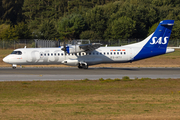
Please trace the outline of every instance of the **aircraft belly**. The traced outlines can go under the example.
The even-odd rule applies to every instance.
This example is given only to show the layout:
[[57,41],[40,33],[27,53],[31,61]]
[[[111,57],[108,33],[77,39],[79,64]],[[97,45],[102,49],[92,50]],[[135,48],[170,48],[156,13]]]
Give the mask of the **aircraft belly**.
[[78,58],[78,61],[81,62],[85,62],[89,64],[90,65],[92,65],[97,64],[102,62],[102,58],[95,56],[83,56],[80,58]]

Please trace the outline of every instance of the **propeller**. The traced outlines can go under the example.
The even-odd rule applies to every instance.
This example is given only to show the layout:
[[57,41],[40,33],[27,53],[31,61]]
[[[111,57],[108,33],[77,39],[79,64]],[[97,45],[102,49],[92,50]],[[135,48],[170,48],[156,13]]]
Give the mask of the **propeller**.
[[64,44],[62,49],[60,50],[64,50],[62,51],[67,52],[66,47],[65,41],[64,40]]
[[67,49],[66,48],[66,44],[64,40],[64,46],[63,44],[64,47],[60,50],[63,50],[65,55],[65,59],[66,59]]

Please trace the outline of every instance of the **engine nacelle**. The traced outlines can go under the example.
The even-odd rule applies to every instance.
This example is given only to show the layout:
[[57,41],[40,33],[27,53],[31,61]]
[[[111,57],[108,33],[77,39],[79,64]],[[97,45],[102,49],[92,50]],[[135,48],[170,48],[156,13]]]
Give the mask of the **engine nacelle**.
[[73,66],[78,66],[78,62],[79,64],[78,60],[66,60],[62,61],[63,64]]
[[83,52],[85,51],[78,46],[80,45],[75,45],[77,46],[70,46],[69,49],[69,53],[76,53]]
[[76,53],[83,52],[85,51],[78,46],[80,45],[72,45],[70,46],[66,46],[66,49],[62,48],[62,50],[67,52],[68,54],[72,53]]

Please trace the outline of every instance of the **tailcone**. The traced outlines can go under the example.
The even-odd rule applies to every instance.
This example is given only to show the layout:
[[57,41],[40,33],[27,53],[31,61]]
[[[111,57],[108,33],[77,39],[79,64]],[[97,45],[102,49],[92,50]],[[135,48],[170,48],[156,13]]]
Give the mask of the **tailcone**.
[[175,49],[167,48],[166,51],[166,53],[170,53],[175,51]]

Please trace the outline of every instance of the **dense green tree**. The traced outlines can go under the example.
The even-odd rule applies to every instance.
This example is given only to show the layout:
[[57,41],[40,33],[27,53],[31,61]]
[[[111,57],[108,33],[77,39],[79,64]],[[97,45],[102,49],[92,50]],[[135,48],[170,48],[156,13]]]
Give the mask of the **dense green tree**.
[[16,25],[15,26],[14,28],[18,37],[18,39],[30,39],[32,37],[30,29],[29,30],[28,25],[23,22],[20,23]]
[[97,40],[101,39],[101,37],[95,32],[91,30],[86,30],[88,31],[84,31],[80,34],[80,38],[83,39]]
[[79,14],[72,14],[68,16],[61,19],[58,24],[58,31],[60,35],[61,39],[76,39],[74,38],[78,39],[81,32],[86,29],[86,24],[83,17]]
[[2,17],[4,10],[3,12],[2,0],[0,0],[0,12],[1,10],[0,15],[0,19]]
[[142,38],[146,37],[146,36],[148,32],[149,27],[153,25],[153,24],[157,22],[158,18],[157,14],[156,10],[157,11],[153,6],[144,4],[141,2],[140,2],[137,4],[129,4],[126,2],[123,6],[121,10],[120,8],[120,13],[118,13],[122,16],[126,16],[130,18],[135,21],[136,21],[136,31],[135,31],[133,36],[135,37],[133,38]]
[[[146,37],[149,33],[151,31],[155,28],[154,24],[165,19],[172,19],[176,21],[180,21],[180,0],[59,0],[0,0],[0,25],[6,22],[11,28],[15,29],[17,24],[23,22],[27,23],[29,29],[34,33],[39,34],[37,37],[45,39],[53,39],[58,37],[62,38],[71,39],[77,39],[81,38],[88,39],[116,39],[123,38],[119,32],[121,26],[114,26],[116,25],[120,25],[120,18],[127,18],[135,22],[135,28],[133,27],[131,35],[124,35],[125,38],[142,38]],[[28,37],[19,33],[15,35],[13,29],[8,31],[14,33],[8,36],[12,36],[16,38]],[[179,25],[173,28],[178,30]],[[53,26],[58,29],[52,29],[52,25]],[[53,21],[53,24],[46,21]],[[51,28],[54,32],[50,32]],[[13,38],[13,37],[5,37],[8,38]],[[128,22],[124,24],[129,24],[127,19]],[[177,38],[177,34],[175,38]]]
[[97,33],[99,37],[97,38],[103,39],[103,37],[104,31],[105,31],[107,27],[106,22],[107,20],[104,14],[104,10],[103,7],[99,6],[97,6],[87,12],[85,16],[87,24],[89,29]]
[[130,18],[126,17],[121,17],[118,19],[113,21],[110,25],[105,33],[105,36],[107,36],[111,39],[116,39],[114,40],[119,39],[126,39],[132,36],[134,31],[135,31],[136,24],[137,23]]
[[1,37],[2,40],[8,40],[6,41],[13,40],[17,40],[18,39],[18,35],[17,32],[14,27],[10,27],[10,25],[6,30],[5,28],[3,32],[2,30]]
[[171,38],[174,39],[180,39],[180,21],[175,21],[175,23],[172,30]]
[[10,28],[10,25],[3,23],[5,24],[1,24],[0,27],[0,40],[4,39],[4,35],[6,31]]
[[22,7],[24,0],[1,0],[0,3],[0,12],[1,10],[0,16],[1,18],[0,19],[5,20],[3,21],[10,20],[13,24],[17,24],[15,23],[23,21],[22,11]]
[[43,39],[49,40],[53,40],[58,37],[57,34],[58,36],[56,25],[55,27],[55,22],[54,21],[46,20],[48,21],[44,21],[39,30],[41,34],[40,33],[40,38]]
[[28,25],[22,22],[23,23],[20,23],[14,26],[15,27],[8,25],[8,26],[6,25],[5,29],[2,31],[0,37],[1,35],[1,39],[6,40],[12,40],[23,39],[27,39],[31,38],[31,33],[28,27]]

